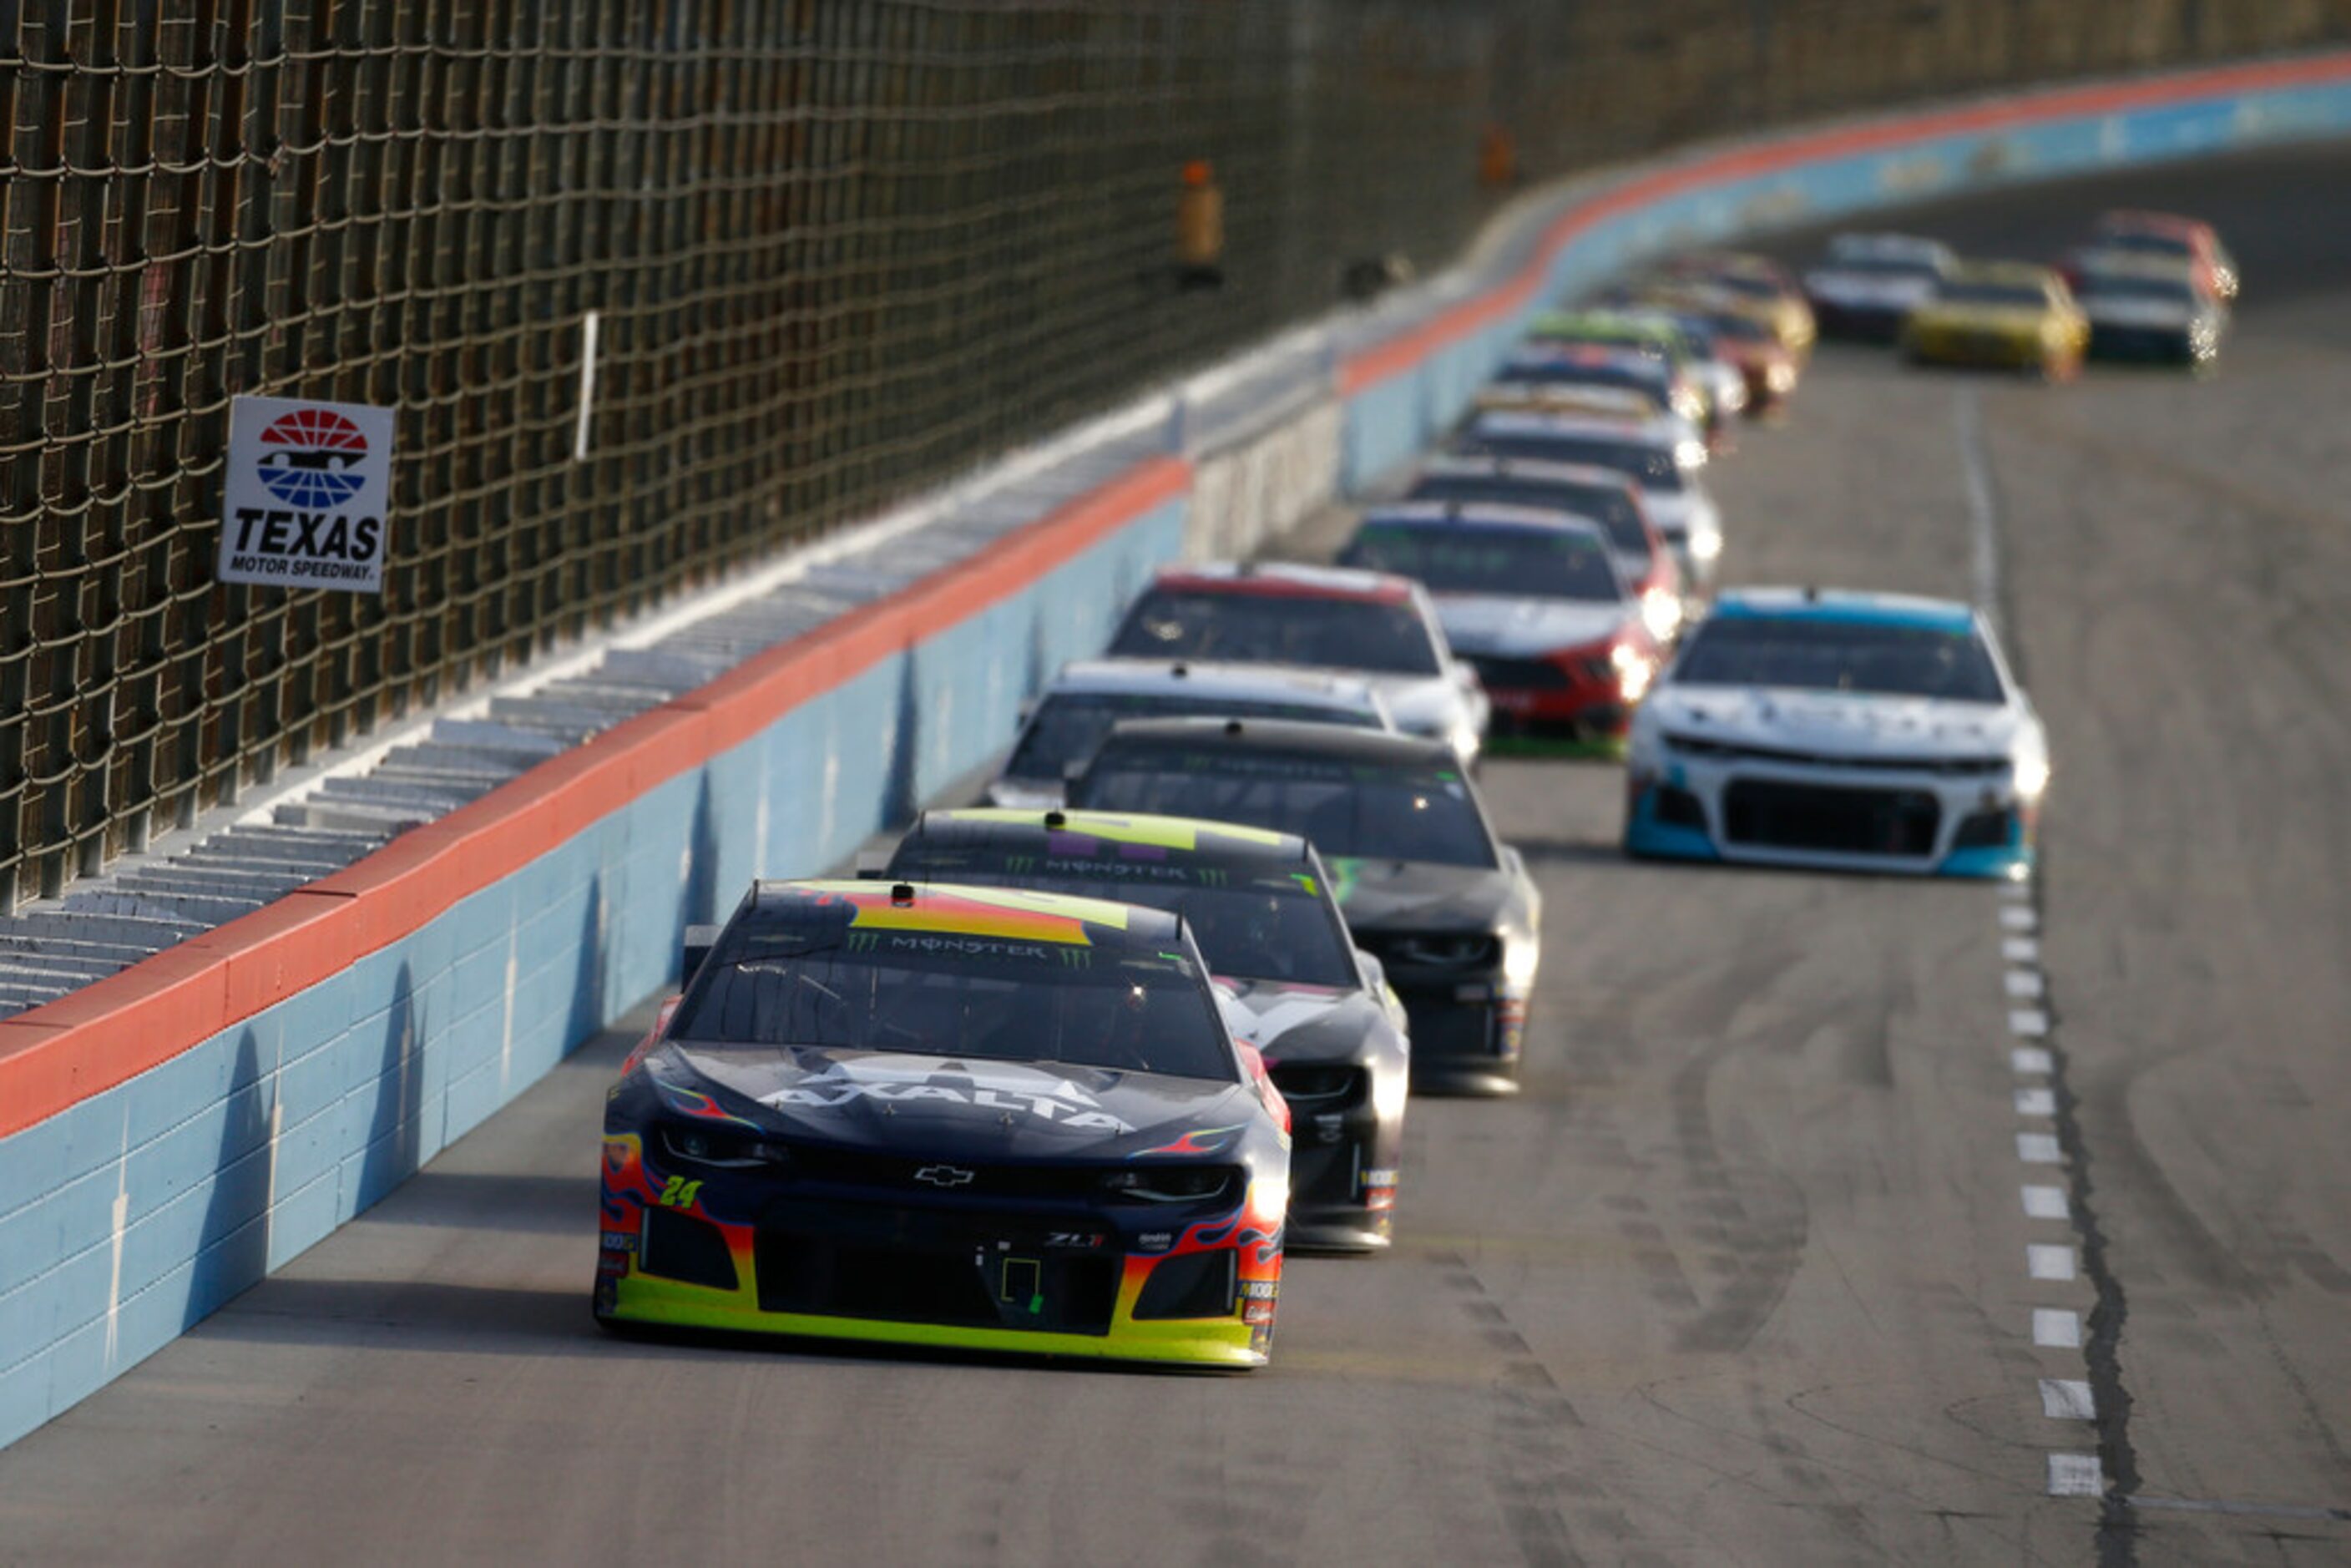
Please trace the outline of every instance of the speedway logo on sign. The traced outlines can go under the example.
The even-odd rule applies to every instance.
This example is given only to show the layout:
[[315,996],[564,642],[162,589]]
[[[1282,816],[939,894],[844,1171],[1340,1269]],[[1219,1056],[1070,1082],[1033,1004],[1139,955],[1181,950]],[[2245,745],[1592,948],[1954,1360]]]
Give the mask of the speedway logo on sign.
[[218,578],[221,581],[380,593],[387,540],[394,414],[388,407],[240,395],[233,403]]

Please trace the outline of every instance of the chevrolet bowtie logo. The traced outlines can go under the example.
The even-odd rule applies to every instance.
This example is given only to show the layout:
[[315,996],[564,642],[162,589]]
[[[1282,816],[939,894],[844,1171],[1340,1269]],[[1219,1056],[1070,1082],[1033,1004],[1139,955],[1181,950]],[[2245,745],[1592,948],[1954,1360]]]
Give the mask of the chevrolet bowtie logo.
[[976,1173],[969,1169],[943,1165],[934,1165],[922,1167],[914,1174],[914,1179],[946,1188],[956,1187],[970,1184],[975,1178]]

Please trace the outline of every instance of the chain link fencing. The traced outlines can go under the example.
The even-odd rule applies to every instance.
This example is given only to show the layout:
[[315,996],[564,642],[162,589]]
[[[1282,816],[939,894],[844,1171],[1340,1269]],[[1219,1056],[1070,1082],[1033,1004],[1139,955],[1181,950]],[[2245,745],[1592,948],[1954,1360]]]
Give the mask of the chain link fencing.
[[[2351,0],[0,0],[0,913],[40,896],[331,747],[788,541],[814,534],[1335,303],[1350,268],[1374,257],[1439,266],[1518,181],[1540,179],[1690,138],[1917,98],[2311,45],[2351,36]],[[214,581],[230,399],[244,392],[394,405],[393,549],[380,597]],[[1172,239],[1180,169],[1205,159],[1224,198],[1223,287],[1176,287]]]

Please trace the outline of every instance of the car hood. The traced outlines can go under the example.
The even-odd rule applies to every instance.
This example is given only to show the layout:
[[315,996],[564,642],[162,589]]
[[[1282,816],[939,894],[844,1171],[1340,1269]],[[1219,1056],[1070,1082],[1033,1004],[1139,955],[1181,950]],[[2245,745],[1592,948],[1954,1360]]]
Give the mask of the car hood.
[[1458,653],[1521,656],[1604,643],[1613,636],[1630,615],[1630,607],[1622,603],[1480,595],[1443,595],[1437,599],[1437,614],[1452,646]]
[[1386,930],[1423,933],[1497,931],[1512,917],[1520,889],[1506,870],[1427,862],[1342,858],[1325,858],[1349,928],[1359,933]]
[[2038,336],[2045,318],[2044,311],[2031,308],[1928,304],[1919,306],[1911,318],[1913,325],[1932,329],[1963,329],[2002,333],[2019,336]]
[[1645,725],[1681,736],[1727,745],[1790,750],[1860,759],[1877,758],[1965,758],[2011,755],[2025,720],[2014,708],[2000,706],[1917,698],[1761,687],[1680,687],[1671,685],[1651,692],[1642,716]]
[[1237,1036],[1256,1048],[1270,1061],[1350,1061],[1363,1060],[1385,1017],[1378,1003],[1363,989],[1300,985],[1270,980],[1218,979],[1217,985],[1228,1021]]
[[812,1048],[731,1046],[716,1051],[674,1041],[646,1064],[668,1101],[672,1088],[712,1085],[726,1092],[723,1110],[749,1102],[761,1126],[835,1145],[984,1159],[1081,1155],[1088,1159],[1139,1152],[1205,1125],[1246,1124],[1257,1112],[1258,1100],[1244,1084],[1080,1067]]
[[1466,718],[1467,710],[1462,690],[1445,675],[1374,674],[1367,676],[1377,687],[1398,727],[1406,733],[1445,738]]
[[1042,810],[1061,807],[1066,804],[1066,788],[1063,780],[1005,775],[987,785],[984,792],[984,804],[992,807],[1020,810]]

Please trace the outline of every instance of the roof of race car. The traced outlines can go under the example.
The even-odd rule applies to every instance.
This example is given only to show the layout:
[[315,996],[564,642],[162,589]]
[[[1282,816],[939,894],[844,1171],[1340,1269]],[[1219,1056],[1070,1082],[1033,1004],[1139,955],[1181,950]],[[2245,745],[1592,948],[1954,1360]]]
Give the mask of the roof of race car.
[[1679,440],[1678,421],[1660,416],[1644,420],[1523,411],[1489,411],[1478,413],[1468,428],[1471,434],[1579,436],[1594,437],[1656,444],[1671,447]]
[[1191,694],[1213,697],[1273,701],[1351,713],[1384,713],[1377,689],[1363,678],[1339,671],[1289,665],[1134,658],[1073,661],[1062,666],[1048,684],[1040,698],[1072,693],[1111,693],[1125,695]]
[[1970,630],[1976,625],[1974,611],[1964,602],[1903,594],[1812,588],[1771,587],[1726,590],[1719,597],[1708,617],[1730,620],[1812,620],[1921,627],[1958,632]]
[[986,848],[1008,853],[1106,862],[1180,864],[1227,872],[1270,870],[1284,875],[1309,863],[1307,841],[1296,835],[1230,823],[1179,817],[1083,810],[1049,810],[991,809],[959,809],[925,812],[908,831],[891,864],[897,869],[926,850]]
[[1191,750],[1215,748],[1277,754],[1393,767],[1432,767],[1458,770],[1460,759],[1448,742],[1359,728],[1293,721],[1204,717],[1200,718],[1122,720],[1115,724],[1094,756],[1096,762],[1113,750]]
[[1647,419],[1657,410],[1650,393],[1637,388],[1595,384],[1512,381],[1506,378],[1481,388],[1475,403],[1480,411],[1517,411],[1573,413],[1588,413],[1602,417]]
[[1606,487],[1629,494],[1637,503],[1640,490],[1622,470],[1592,465],[1483,454],[1443,454],[1426,462],[1416,476],[1416,481],[1435,477],[1489,477],[1526,480],[1531,483]]
[[841,925],[852,930],[909,932],[1092,946],[1110,951],[1161,948],[1176,940],[1181,926],[1176,915],[1099,899],[1001,887],[916,883],[905,898],[892,884],[870,881],[761,882],[756,883],[737,917],[754,927]]
[[1416,528],[1427,531],[1463,528],[1546,534],[1570,533],[1589,536],[1605,548],[1608,535],[1599,523],[1556,508],[1498,503],[1410,500],[1379,507],[1367,512],[1359,522],[1358,533],[1376,527]]
[[1222,561],[1165,570],[1155,578],[1154,588],[1280,597],[1305,597],[1395,603],[1410,599],[1414,583],[1408,579],[1388,573],[1281,562],[1257,563]]
[[2101,213],[2094,223],[2094,230],[2099,232],[2150,232],[2199,237],[2216,232],[2209,222],[2179,214],[2147,210],[2116,209]]
[[1825,261],[1832,266],[1840,261],[1890,258],[1918,260],[1947,264],[1957,258],[1952,248],[1945,243],[1922,236],[1887,232],[1845,232],[1832,235],[1828,241]]

